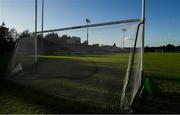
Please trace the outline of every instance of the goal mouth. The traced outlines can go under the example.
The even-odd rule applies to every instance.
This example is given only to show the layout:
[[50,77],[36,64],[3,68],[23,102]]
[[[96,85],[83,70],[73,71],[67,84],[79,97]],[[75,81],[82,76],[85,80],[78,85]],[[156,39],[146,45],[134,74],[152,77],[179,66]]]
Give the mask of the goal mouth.
[[[99,112],[118,113],[126,110],[130,110],[130,107],[133,102],[134,98],[141,86],[142,74],[141,75],[142,67],[142,35],[143,25],[140,19],[131,19],[133,20],[128,20],[109,22],[71,27],[51,30],[44,31],[28,37],[21,38],[17,44],[8,69],[8,75],[7,79],[17,83],[37,89],[38,91],[42,91],[50,95],[56,96],[60,98],[64,98],[75,101],[73,102],[85,103],[83,108],[79,107],[77,111],[83,111],[96,112],[97,109],[88,108],[89,104],[93,105],[101,111]],[[75,106],[77,105],[69,105],[69,107]]]

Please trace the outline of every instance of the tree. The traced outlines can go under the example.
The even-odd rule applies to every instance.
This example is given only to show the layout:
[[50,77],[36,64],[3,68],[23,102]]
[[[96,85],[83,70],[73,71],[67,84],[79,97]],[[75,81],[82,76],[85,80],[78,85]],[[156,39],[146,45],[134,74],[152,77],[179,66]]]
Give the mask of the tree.
[[45,36],[45,39],[53,40],[54,39],[59,39],[59,35],[58,34],[53,32],[54,33],[50,33]]
[[29,30],[27,30],[23,31],[20,35],[19,38],[28,37],[32,36],[31,35],[31,33],[29,33]]
[[87,40],[82,43],[84,45],[88,45],[88,41]]
[[115,44],[114,42],[113,47],[116,47],[116,43]]
[[9,32],[9,28],[5,27],[4,22],[0,27],[0,36],[1,40],[0,38],[1,42],[7,41],[5,40],[8,38]]
[[176,47],[172,44],[169,44],[165,47],[169,48],[173,48]]
[[65,40],[70,39],[71,39],[71,37],[67,35],[62,35],[60,38]]
[[10,29],[6,27],[4,21],[0,27],[0,53],[11,52],[13,49],[15,45],[16,40],[18,37],[18,35],[15,29],[8,30]]

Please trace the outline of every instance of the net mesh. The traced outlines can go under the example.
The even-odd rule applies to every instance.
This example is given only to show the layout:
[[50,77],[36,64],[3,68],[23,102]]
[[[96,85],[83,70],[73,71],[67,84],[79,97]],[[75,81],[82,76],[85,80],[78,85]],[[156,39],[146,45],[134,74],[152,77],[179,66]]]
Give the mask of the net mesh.
[[[76,102],[85,103],[84,106],[91,104],[103,112],[121,112],[120,107],[129,108],[141,83],[141,75],[140,71],[141,63],[141,45],[142,35],[135,36],[139,33],[141,33],[141,29],[137,32],[139,22],[134,23],[118,24],[109,26],[97,27],[88,27],[88,38],[87,35],[87,28],[81,29],[63,31],[47,33],[42,37],[41,35],[22,38],[18,42],[10,63],[8,70],[8,79],[17,83],[28,86],[42,92],[61,98],[65,98]],[[37,39],[37,63],[35,63],[35,57],[36,59],[34,40]],[[87,111],[84,109],[90,109],[85,107],[81,108],[79,107],[78,111]],[[97,111],[92,109],[91,108],[90,112]],[[76,106],[71,104],[69,107]],[[125,27],[125,31],[123,31]]]
[[142,38],[143,24],[139,24],[137,30],[136,38],[135,39],[134,48],[131,49],[129,60],[129,67],[128,65],[126,76],[124,80],[124,84],[121,100],[121,106],[123,110],[129,110],[137,93],[141,87],[142,77],[142,54],[143,56],[142,47]]

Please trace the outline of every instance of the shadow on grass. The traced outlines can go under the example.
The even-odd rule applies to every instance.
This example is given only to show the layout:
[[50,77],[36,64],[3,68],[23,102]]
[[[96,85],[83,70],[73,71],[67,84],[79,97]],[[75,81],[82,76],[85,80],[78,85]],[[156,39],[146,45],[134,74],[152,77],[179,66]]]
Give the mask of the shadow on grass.
[[5,55],[0,54],[0,78],[1,78],[7,73],[5,73],[8,66],[9,61],[10,57],[10,54],[5,54],[7,55],[3,54]]
[[180,113],[180,108],[179,110],[180,104],[180,89],[179,85],[180,83],[180,79],[178,78],[165,76],[151,75],[145,74],[145,77],[148,77],[153,79],[157,84],[161,90],[160,95],[156,96],[153,97],[149,95],[144,91],[143,92],[141,96],[136,100],[133,106],[135,113],[152,113],[150,114],[157,113],[161,114],[170,113],[168,114]]
[[152,113],[150,114],[157,113],[162,114],[162,113],[166,114],[164,113],[180,113],[180,108],[179,110],[180,104],[180,93],[162,92],[160,96],[158,97],[152,97],[145,94],[143,94],[141,98],[140,98],[138,102],[135,103],[134,107],[135,113]]
[[152,113],[164,114],[168,113],[169,114],[180,113],[180,108],[179,110],[180,104],[180,96],[179,87],[180,79],[164,77],[160,76],[151,76],[145,75],[145,77],[148,77],[153,78],[153,79],[156,83],[160,89],[161,90],[159,95],[154,96],[150,96],[146,91],[143,91],[142,95],[136,100],[133,106],[135,111],[135,113],[149,113],[154,114]]
[[[1,105],[0,106],[0,113],[112,113],[112,111],[111,110],[103,109],[96,106],[98,105],[94,105],[90,103],[85,103],[67,99],[58,97],[51,95],[44,93],[46,92],[41,92],[26,86],[22,86],[13,82],[6,80],[2,80],[1,78],[0,83],[0,91],[1,91],[0,95],[0,99],[2,99],[4,99],[0,101]],[[22,102],[30,105],[37,109],[38,110],[29,110],[29,107],[22,107],[20,108],[16,107],[17,104],[20,99]],[[11,102],[11,98],[14,98],[15,96],[17,100],[13,100],[13,102]],[[8,95],[7,97],[3,97],[2,95]],[[3,105],[7,107],[3,109]],[[3,100],[7,100],[4,102]],[[5,109],[7,110],[2,110]],[[13,111],[12,109],[13,107]]]

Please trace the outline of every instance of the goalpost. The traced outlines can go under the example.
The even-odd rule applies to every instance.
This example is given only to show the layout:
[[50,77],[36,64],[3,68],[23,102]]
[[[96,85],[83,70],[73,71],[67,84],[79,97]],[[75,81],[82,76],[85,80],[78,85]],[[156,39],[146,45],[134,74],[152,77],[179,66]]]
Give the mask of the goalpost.
[[[125,91],[127,87],[129,78],[130,77],[129,73],[130,75],[130,68],[132,68],[133,59],[135,54],[134,55],[136,48],[135,50],[137,39],[138,39],[138,35],[141,25],[142,27],[142,34],[141,51],[141,68],[140,66],[141,75],[139,75],[143,77],[143,70],[144,66],[143,68],[144,62],[144,38],[145,32],[144,34],[145,22],[145,0],[142,0],[142,13],[141,22],[138,26],[136,38],[134,46],[134,50],[133,51],[132,50],[133,54],[131,59],[130,57],[129,64],[127,71],[127,76],[125,80],[124,87],[124,93],[122,94],[121,101],[121,107],[125,109],[127,107],[123,107],[127,105],[124,104],[125,98],[124,100],[125,96],[126,91],[125,93]],[[137,19],[128,20],[118,21],[110,22],[95,24],[89,25],[85,25],[72,27],[62,28],[58,29],[50,30],[43,31],[43,18],[44,4],[44,0],[43,0],[42,5],[42,29],[41,33],[43,34],[43,33],[59,31],[70,30],[83,28],[94,27],[110,25],[124,23],[135,22],[140,20]],[[36,4],[35,17],[36,18],[35,21],[35,34],[39,33],[41,32],[37,32],[37,21],[36,23],[37,19],[37,0],[36,0]],[[36,43],[35,48],[35,63],[37,63],[37,42],[35,38],[35,45]],[[130,102],[130,106],[131,105],[135,96],[133,96]],[[137,91],[141,88],[139,87],[143,84],[140,84],[138,88],[135,92],[137,93]],[[141,78],[141,83],[143,79],[144,78]]]
[[[42,30],[37,32],[37,0],[35,0],[35,32],[33,37],[26,38],[22,38],[18,43],[11,61],[8,72],[9,78],[13,81],[26,85],[29,85],[51,93],[55,95],[61,96],[78,100],[78,101],[95,103],[103,108],[116,112],[127,110],[127,111],[131,111],[131,106],[136,96],[139,95],[143,87],[143,78],[144,44],[145,11],[145,0],[142,0],[142,17],[139,19],[132,19],[91,24],[48,30],[44,30],[43,27],[44,0],[42,3]],[[124,42],[126,34],[119,32],[124,28],[128,29],[126,31],[128,39],[126,39],[126,47],[121,48],[120,37],[122,34]],[[89,31],[88,39],[89,44],[81,43],[87,39],[86,32],[87,27]],[[133,44],[128,42],[129,39],[133,39]],[[111,40],[115,45],[112,46]],[[63,35],[66,35],[64,40]],[[61,36],[57,37],[59,33]],[[42,36],[44,33],[45,37]]]

